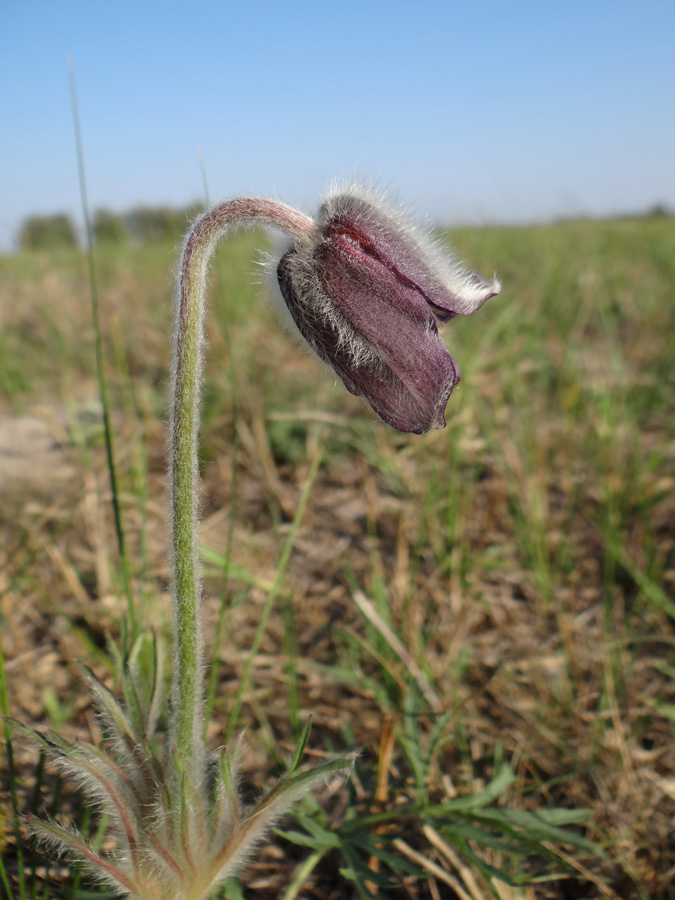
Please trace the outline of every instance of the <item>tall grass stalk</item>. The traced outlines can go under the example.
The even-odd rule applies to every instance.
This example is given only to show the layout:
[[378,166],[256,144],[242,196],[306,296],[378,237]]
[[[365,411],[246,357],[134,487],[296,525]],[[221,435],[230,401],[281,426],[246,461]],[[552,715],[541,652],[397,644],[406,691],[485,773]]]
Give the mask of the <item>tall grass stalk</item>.
[[107,462],[123,587],[127,601],[127,610],[130,630],[133,638],[138,636],[138,624],[131,584],[130,572],[121,513],[112,432],[110,420],[110,407],[103,355],[103,348],[100,324],[98,290],[93,243],[93,234],[89,209],[81,131],[74,70],[71,57],[68,58],[68,67],[71,105],[76,146],[77,163],[80,193],[85,231],[95,348],[97,377],[102,410]]

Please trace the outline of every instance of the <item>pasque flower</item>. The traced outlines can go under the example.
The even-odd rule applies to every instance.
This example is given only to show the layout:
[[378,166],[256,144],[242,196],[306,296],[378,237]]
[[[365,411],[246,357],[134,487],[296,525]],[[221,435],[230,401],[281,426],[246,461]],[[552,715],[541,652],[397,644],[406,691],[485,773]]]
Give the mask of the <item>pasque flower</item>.
[[488,282],[443,256],[431,241],[372,192],[351,188],[330,194],[315,220],[279,202],[258,198],[237,198],[216,206],[195,222],[185,240],[178,272],[173,349],[169,453],[171,580],[175,635],[167,734],[161,728],[163,665],[154,640],[150,661],[140,634],[129,652],[117,651],[124,704],[91,675],[107,746],[70,744],[54,734],[36,736],[45,752],[54,756],[61,771],[79,781],[105,813],[111,852],[103,853],[80,834],[54,822],[31,819],[32,829],[51,845],[68,851],[90,867],[120,896],[141,900],[208,900],[225,879],[239,870],[268,830],[294,801],[333,774],[350,772],[354,755],[330,760],[307,772],[297,772],[308,733],[306,726],[286,776],[251,810],[238,795],[235,754],[222,750],[210,754],[205,739],[204,655],[201,613],[198,438],[207,267],[217,241],[232,229],[248,224],[261,224],[284,231],[292,242],[275,269],[281,292],[298,330],[322,359],[331,365],[349,390],[363,397],[383,420],[399,430],[420,433],[444,426],[444,407],[459,377],[458,367],[439,339],[438,325],[459,314],[470,314],[500,289],[497,281]]
[[445,426],[444,410],[451,392],[461,376],[458,367],[439,337],[438,327],[456,315],[470,315],[501,289],[498,280],[488,281],[444,255],[434,242],[374,192],[352,187],[334,193],[321,205],[312,234],[294,242],[278,264],[277,275],[283,299],[298,330],[321,359],[331,366],[351,393],[362,396],[385,422],[401,431],[419,433]]

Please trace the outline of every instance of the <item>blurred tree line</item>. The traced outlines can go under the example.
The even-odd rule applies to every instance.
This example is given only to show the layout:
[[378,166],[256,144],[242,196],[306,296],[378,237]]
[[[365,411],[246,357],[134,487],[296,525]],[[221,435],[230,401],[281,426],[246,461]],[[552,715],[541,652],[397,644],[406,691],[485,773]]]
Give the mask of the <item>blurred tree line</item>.
[[49,216],[31,216],[24,221],[19,232],[19,244],[22,249],[37,249],[74,246],[77,242],[76,232],[71,218],[64,214]]
[[[181,240],[189,224],[204,208],[203,204],[195,203],[185,208],[138,206],[125,213],[118,213],[105,209],[98,209],[94,214],[91,224],[96,245],[133,243],[138,244],[156,243],[170,240],[176,244]],[[29,216],[20,227],[18,238],[20,248],[35,250],[74,247],[79,244],[78,232],[71,218],[66,214]],[[642,213],[631,214],[626,217],[658,218],[673,217],[675,211],[662,204],[656,204]]]
[[[105,209],[96,210],[92,219],[93,236],[96,244],[121,244],[129,242],[140,244],[154,243],[171,240],[177,243],[181,239],[189,224],[205,207],[201,204],[194,204],[184,208],[138,206],[125,213],[118,213]],[[20,228],[18,238],[20,248],[35,250],[74,247],[79,244],[77,229],[69,216],[64,214],[31,216],[24,220]]]

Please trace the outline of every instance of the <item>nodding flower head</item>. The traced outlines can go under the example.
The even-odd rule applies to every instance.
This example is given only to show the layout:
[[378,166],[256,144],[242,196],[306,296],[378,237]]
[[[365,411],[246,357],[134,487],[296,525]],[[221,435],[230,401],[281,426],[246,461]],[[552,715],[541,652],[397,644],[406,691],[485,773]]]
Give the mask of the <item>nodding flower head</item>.
[[420,433],[445,427],[444,411],[451,392],[461,377],[457,365],[440,340],[437,327],[459,314],[468,315],[501,290],[498,280],[488,281],[447,258],[431,239],[374,192],[351,188],[331,194],[320,208],[313,235],[297,239],[278,264],[276,272],[283,299],[298,330],[321,359],[331,366],[351,393],[363,397],[384,421],[400,431]]

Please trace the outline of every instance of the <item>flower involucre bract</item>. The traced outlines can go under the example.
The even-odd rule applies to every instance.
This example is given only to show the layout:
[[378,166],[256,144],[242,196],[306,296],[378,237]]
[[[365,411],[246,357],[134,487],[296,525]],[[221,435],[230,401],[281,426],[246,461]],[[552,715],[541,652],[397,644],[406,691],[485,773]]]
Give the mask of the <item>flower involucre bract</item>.
[[332,367],[350,392],[363,397],[384,421],[400,431],[418,433],[445,427],[444,411],[450,394],[460,378],[459,368],[439,338],[438,326],[459,314],[470,315],[501,289],[498,280],[488,281],[445,255],[430,237],[374,192],[353,187],[333,192],[319,209],[313,235],[295,240],[277,265],[277,277],[283,298],[297,328],[318,356]]

